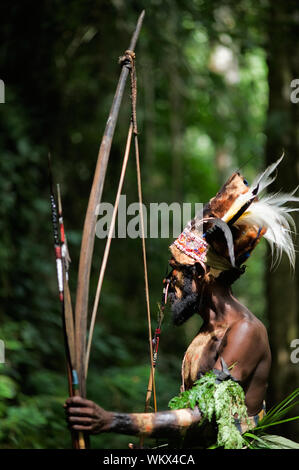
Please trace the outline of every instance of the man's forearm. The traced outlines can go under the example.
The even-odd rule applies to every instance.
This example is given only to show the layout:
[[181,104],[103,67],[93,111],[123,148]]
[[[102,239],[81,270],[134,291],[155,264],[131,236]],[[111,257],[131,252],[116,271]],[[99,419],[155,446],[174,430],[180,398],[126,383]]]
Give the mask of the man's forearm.
[[122,413],[111,413],[111,420],[107,432],[112,432],[131,435],[141,435],[149,437],[158,438],[168,437],[169,438],[176,438],[185,434],[192,426],[196,426],[201,420],[202,416],[197,407],[194,410],[188,409],[175,410],[152,413],[134,413],[130,414]]
[[156,438],[164,438],[175,439],[184,436],[186,432],[196,435],[202,416],[197,406],[194,410],[190,409],[171,410],[154,413],[134,413],[130,414],[106,411],[98,405],[89,400],[77,396],[68,398],[64,406],[66,411],[67,419],[73,430],[97,434],[105,432],[111,432],[130,435],[151,437]]

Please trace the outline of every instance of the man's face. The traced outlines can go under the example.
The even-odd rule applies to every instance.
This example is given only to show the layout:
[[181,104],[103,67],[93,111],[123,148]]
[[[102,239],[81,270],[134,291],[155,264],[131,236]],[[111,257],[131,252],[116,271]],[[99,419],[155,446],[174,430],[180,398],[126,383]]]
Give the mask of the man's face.
[[201,288],[200,277],[203,273],[203,269],[196,265],[192,266],[178,265],[173,257],[169,262],[172,270],[166,279],[165,284],[169,283],[168,292],[168,297],[170,301],[172,313],[172,318],[175,325],[181,325],[195,313],[198,312]]

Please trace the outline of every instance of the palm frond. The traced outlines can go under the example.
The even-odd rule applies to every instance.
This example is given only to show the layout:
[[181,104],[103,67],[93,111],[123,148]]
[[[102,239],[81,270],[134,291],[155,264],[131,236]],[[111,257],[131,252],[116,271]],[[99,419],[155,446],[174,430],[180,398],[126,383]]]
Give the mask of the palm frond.
[[[296,405],[299,401],[295,401],[299,395],[299,388],[296,388],[295,390],[284,399],[277,405],[271,408],[267,413],[263,419],[259,422],[259,426],[269,424],[275,423],[276,420],[281,420],[282,416],[286,415],[289,410],[289,405],[292,407]],[[292,406],[290,404],[293,402]]]
[[299,400],[296,399],[299,397],[299,388],[297,388],[277,405],[271,408],[264,418],[260,421],[256,427],[248,432],[245,432],[242,436],[247,447],[253,449],[269,448],[272,449],[289,449],[294,448],[299,449],[299,444],[281,436],[265,434],[265,430],[274,426],[299,419],[299,415],[282,419],[289,413],[289,411],[299,404]]
[[242,436],[246,443],[249,448],[253,449],[260,448],[261,444],[263,448],[268,448],[270,449],[271,447],[263,438],[256,435],[250,432],[247,432]]
[[275,435],[266,435],[262,437],[262,440],[264,444],[268,445],[267,449],[268,448],[275,449],[299,449],[299,444],[291,440],[281,436]]
[[259,437],[251,433],[247,433],[247,437],[251,439],[245,440],[247,445],[246,447],[252,449],[299,449],[299,444],[291,440],[281,436],[275,435],[264,435]]

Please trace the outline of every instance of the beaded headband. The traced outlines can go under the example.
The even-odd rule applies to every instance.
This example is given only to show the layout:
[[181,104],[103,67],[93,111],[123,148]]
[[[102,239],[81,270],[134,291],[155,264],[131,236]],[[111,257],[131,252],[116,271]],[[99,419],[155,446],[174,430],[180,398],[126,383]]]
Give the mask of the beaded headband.
[[180,235],[174,242],[171,246],[173,245],[177,247],[180,251],[189,257],[193,259],[204,267],[206,260],[206,256],[209,245],[204,239],[204,238],[198,235],[187,226]]

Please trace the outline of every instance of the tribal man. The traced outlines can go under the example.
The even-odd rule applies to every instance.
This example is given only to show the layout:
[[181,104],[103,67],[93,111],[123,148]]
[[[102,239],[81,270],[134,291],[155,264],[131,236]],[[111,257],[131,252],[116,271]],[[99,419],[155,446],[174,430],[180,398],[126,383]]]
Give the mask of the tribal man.
[[[292,209],[284,206],[286,202],[299,200],[293,193],[260,195],[274,179],[273,174],[282,158],[259,175],[250,187],[245,179],[237,172],[233,174],[218,193],[204,207],[202,217],[196,217],[189,223],[180,236],[170,247],[171,255],[170,263],[171,271],[164,282],[164,289],[170,300],[174,325],[181,325],[197,312],[203,319],[202,327],[187,349],[182,364],[182,391],[192,388],[195,381],[209,371],[213,370],[219,382],[229,378],[238,382],[244,390],[249,421],[243,422],[236,417],[235,423],[241,433],[250,428],[254,428],[265,412],[265,397],[271,361],[271,355],[266,328],[254,315],[233,296],[231,285],[245,270],[244,263],[263,236],[269,242],[277,263],[284,251],[289,258],[290,264],[294,267],[295,253],[291,233],[294,223],[289,213]],[[155,413],[134,413],[130,414],[107,411],[91,401],[79,397],[68,398],[65,405],[68,423],[73,430],[94,434],[109,432],[156,438],[179,439],[183,437],[188,446],[197,445],[201,438],[202,430],[198,425],[203,417],[200,408],[163,411]]]

